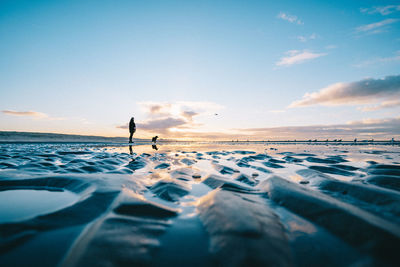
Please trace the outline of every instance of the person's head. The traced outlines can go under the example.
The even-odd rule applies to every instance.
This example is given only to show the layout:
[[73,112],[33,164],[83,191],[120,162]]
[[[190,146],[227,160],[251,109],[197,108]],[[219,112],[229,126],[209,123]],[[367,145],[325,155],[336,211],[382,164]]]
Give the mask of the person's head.
[[134,121],[134,117],[131,117],[131,121]]

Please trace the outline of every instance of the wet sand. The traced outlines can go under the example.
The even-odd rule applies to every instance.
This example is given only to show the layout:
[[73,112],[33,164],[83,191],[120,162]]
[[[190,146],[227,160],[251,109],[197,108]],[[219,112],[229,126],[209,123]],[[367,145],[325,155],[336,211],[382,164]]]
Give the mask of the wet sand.
[[156,151],[150,144],[133,145],[131,149],[125,144],[0,144],[0,261],[3,266],[231,266],[396,266],[400,261],[400,149],[399,145],[303,144],[267,144],[251,143],[191,143],[159,144]]

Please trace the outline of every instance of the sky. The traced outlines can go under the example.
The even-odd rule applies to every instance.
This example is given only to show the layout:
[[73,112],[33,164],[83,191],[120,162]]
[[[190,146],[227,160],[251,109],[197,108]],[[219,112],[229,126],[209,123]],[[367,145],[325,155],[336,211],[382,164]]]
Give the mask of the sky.
[[134,116],[137,127],[135,137],[146,138],[157,135],[161,138],[187,140],[269,140],[334,138],[350,140],[355,138],[400,139],[400,2],[395,1],[170,1],[38,0],[34,1],[0,0],[0,130],[111,136],[127,136],[127,122]]

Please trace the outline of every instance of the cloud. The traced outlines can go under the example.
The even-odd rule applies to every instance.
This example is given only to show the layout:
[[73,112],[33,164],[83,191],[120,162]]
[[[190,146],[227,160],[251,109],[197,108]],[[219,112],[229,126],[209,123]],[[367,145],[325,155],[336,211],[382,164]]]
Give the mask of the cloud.
[[189,122],[185,120],[180,118],[173,118],[169,117],[167,118],[159,119],[146,121],[146,122],[137,124],[137,127],[143,130],[148,130],[154,132],[158,132],[165,133],[172,128],[178,127],[178,128],[187,124]]
[[304,24],[297,16],[288,14],[283,12],[280,12],[277,16],[277,18],[285,20],[291,22],[289,23],[294,23],[300,25]]
[[192,121],[194,116],[195,116],[200,114],[198,112],[190,111],[184,111],[182,112],[182,116],[183,116],[190,121]]
[[150,102],[141,102],[139,103],[138,103],[142,111],[150,116],[155,117],[159,117],[168,116],[171,112],[172,106],[170,103]]
[[171,103],[172,102],[157,102],[148,101],[144,102],[137,102],[143,112],[152,118],[170,116],[180,116],[182,115],[187,116],[191,114],[192,117],[198,114],[202,113],[206,113],[209,111],[210,115],[214,111],[223,108],[221,105],[212,102],[192,101],[179,101]]
[[324,88],[317,92],[311,93],[306,93],[301,100],[295,101],[288,107],[302,107],[316,105],[324,105],[328,106],[339,105],[355,105],[376,102],[377,100],[391,97],[400,96],[400,75],[396,75],[394,76],[388,76],[382,79],[373,79],[371,78],[349,83],[336,83]]
[[3,113],[7,115],[16,116],[26,117],[41,118],[48,118],[49,116],[47,114],[39,112],[31,111],[20,111],[6,110],[2,110],[2,114]]
[[360,109],[360,110],[365,112],[370,111],[374,111],[382,109],[389,108],[400,107],[400,100],[387,100],[389,101],[385,101],[377,105],[373,106],[369,106],[361,108]]
[[[147,120],[143,122],[140,122],[136,123],[137,129],[140,129],[140,131],[144,131],[154,133],[161,133],[165,134],[171,130],[173,128],[179,128],[185,126],[186,126],[191,123],[185,119],[179,118],[165,117],[167,118],[153,119]],[[129,128],[127,123],[125,124],[116,126],[116,128],[125,130]]]
[[312,35],[306,36],[298,36],[297,39],[301,42],[306,42],[310,40],[313,40],[317,38],[317,35],[314,33],[310,34]]
[[381,57],[375,58],[361,62],[353,66],[361,68],[362,67],[366,67],[371,65],[382,64],[393,62],[400,61],[400,51],[397,51],[394,56],[390,57]]
[[400,5],[389,5],[385,6],[380,6],[369,8],[360,8],[361,13],[374,14],[378,13],[384,16],[388,15],[392,13],[400,11]]
[[168,104],[164,105],[160,105],[154,104],[156,105],[151,105],[149,110],[151,114],[159,114],[162,113],[160,114],[164,113],[162,112],[165,108],[169,108],[171,106]]
[[[202,124],[193,120],[199,116],[212,116],[217,111],[223,108],[223,106],[212,102],[182,101],[178,101],[176,102],[139,102],[138,104],[143,112],[147,117],[146,119],[137,122],[137,129],[143,131],[154,134],[155,133],[160,133],[166,135],[168,134],[168,138],[174,135],[177,136],[176,132],[180,131],[181,136],[183,131],[190,131],[197,128],[202,125]],[[115,126],[119,129],[128,129],[128,124]]]
[[310,60],[327,55],[326,53],[315,53],[305,50],[301,51],[297,50],[291,50],[285,53],[287,56],[282,57],[275,65],[278,66],[290,66],[290,65],[303,63]]
[[336,139],[341,138],[349,140],[360,137],[369,138],[374,138],[389,139],[394,136],[398,136],[400,133],[400,117],[394,117],[396,118],[374,119],[367,119],[360,121],[352,121],[344,124],[326,125],[294,126],[263,128],[257,128],[239,129],[245,134],[266,140],[270,139],[273,140],[301,139],[305,140],[318,138],[323,139]]
[[[183,102],[141,102],[141,105],[144,109],[146,117],[141,121],[137,115],[137,136],[142,137],[158,135],[164,139],[197,140],[284,140],[294,139],[301,140],[316,139],[327,139],[341,138],[351,140],[355,138],[390,138],[400,133],[400,117],[394,118],[376,120],[372,119],[368,119],[361,121],[341,124],[275,127],[236,129],[228,129],[217,131],[210,131],[206,124],[201,124],[201,118],[214,118],[214,113],[223,107],[215,103],[209,102]],[[126,131],[128,124],[124,124],[116,127]],[[160,109],[151,109],[155,106],[160,106]],[[163,115],[160,118],[160,113],[169,115]]]
[[398,19],[394,19],[390,18],[392,19],[387,19],[374,23],[364,25],[360,26],[355,29],[356,32],[359,33],[375,34],[383,32],[386,27],[387,26],[391,24],[395,23],[399,20]]

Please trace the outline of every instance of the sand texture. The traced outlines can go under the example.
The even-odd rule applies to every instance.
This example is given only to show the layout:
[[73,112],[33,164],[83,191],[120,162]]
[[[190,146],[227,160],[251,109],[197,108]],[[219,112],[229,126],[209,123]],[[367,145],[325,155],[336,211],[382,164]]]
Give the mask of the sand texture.
[[157,150],[149,144],[134,145],[130,148],[125,144],[68,144],[62,143],[0,144],[0,266],[398,266],[400,259],[400,151],[399,145],[303,144],[266,144],[249,142],[245,144],[225,143],[171,143],[158,145]]

